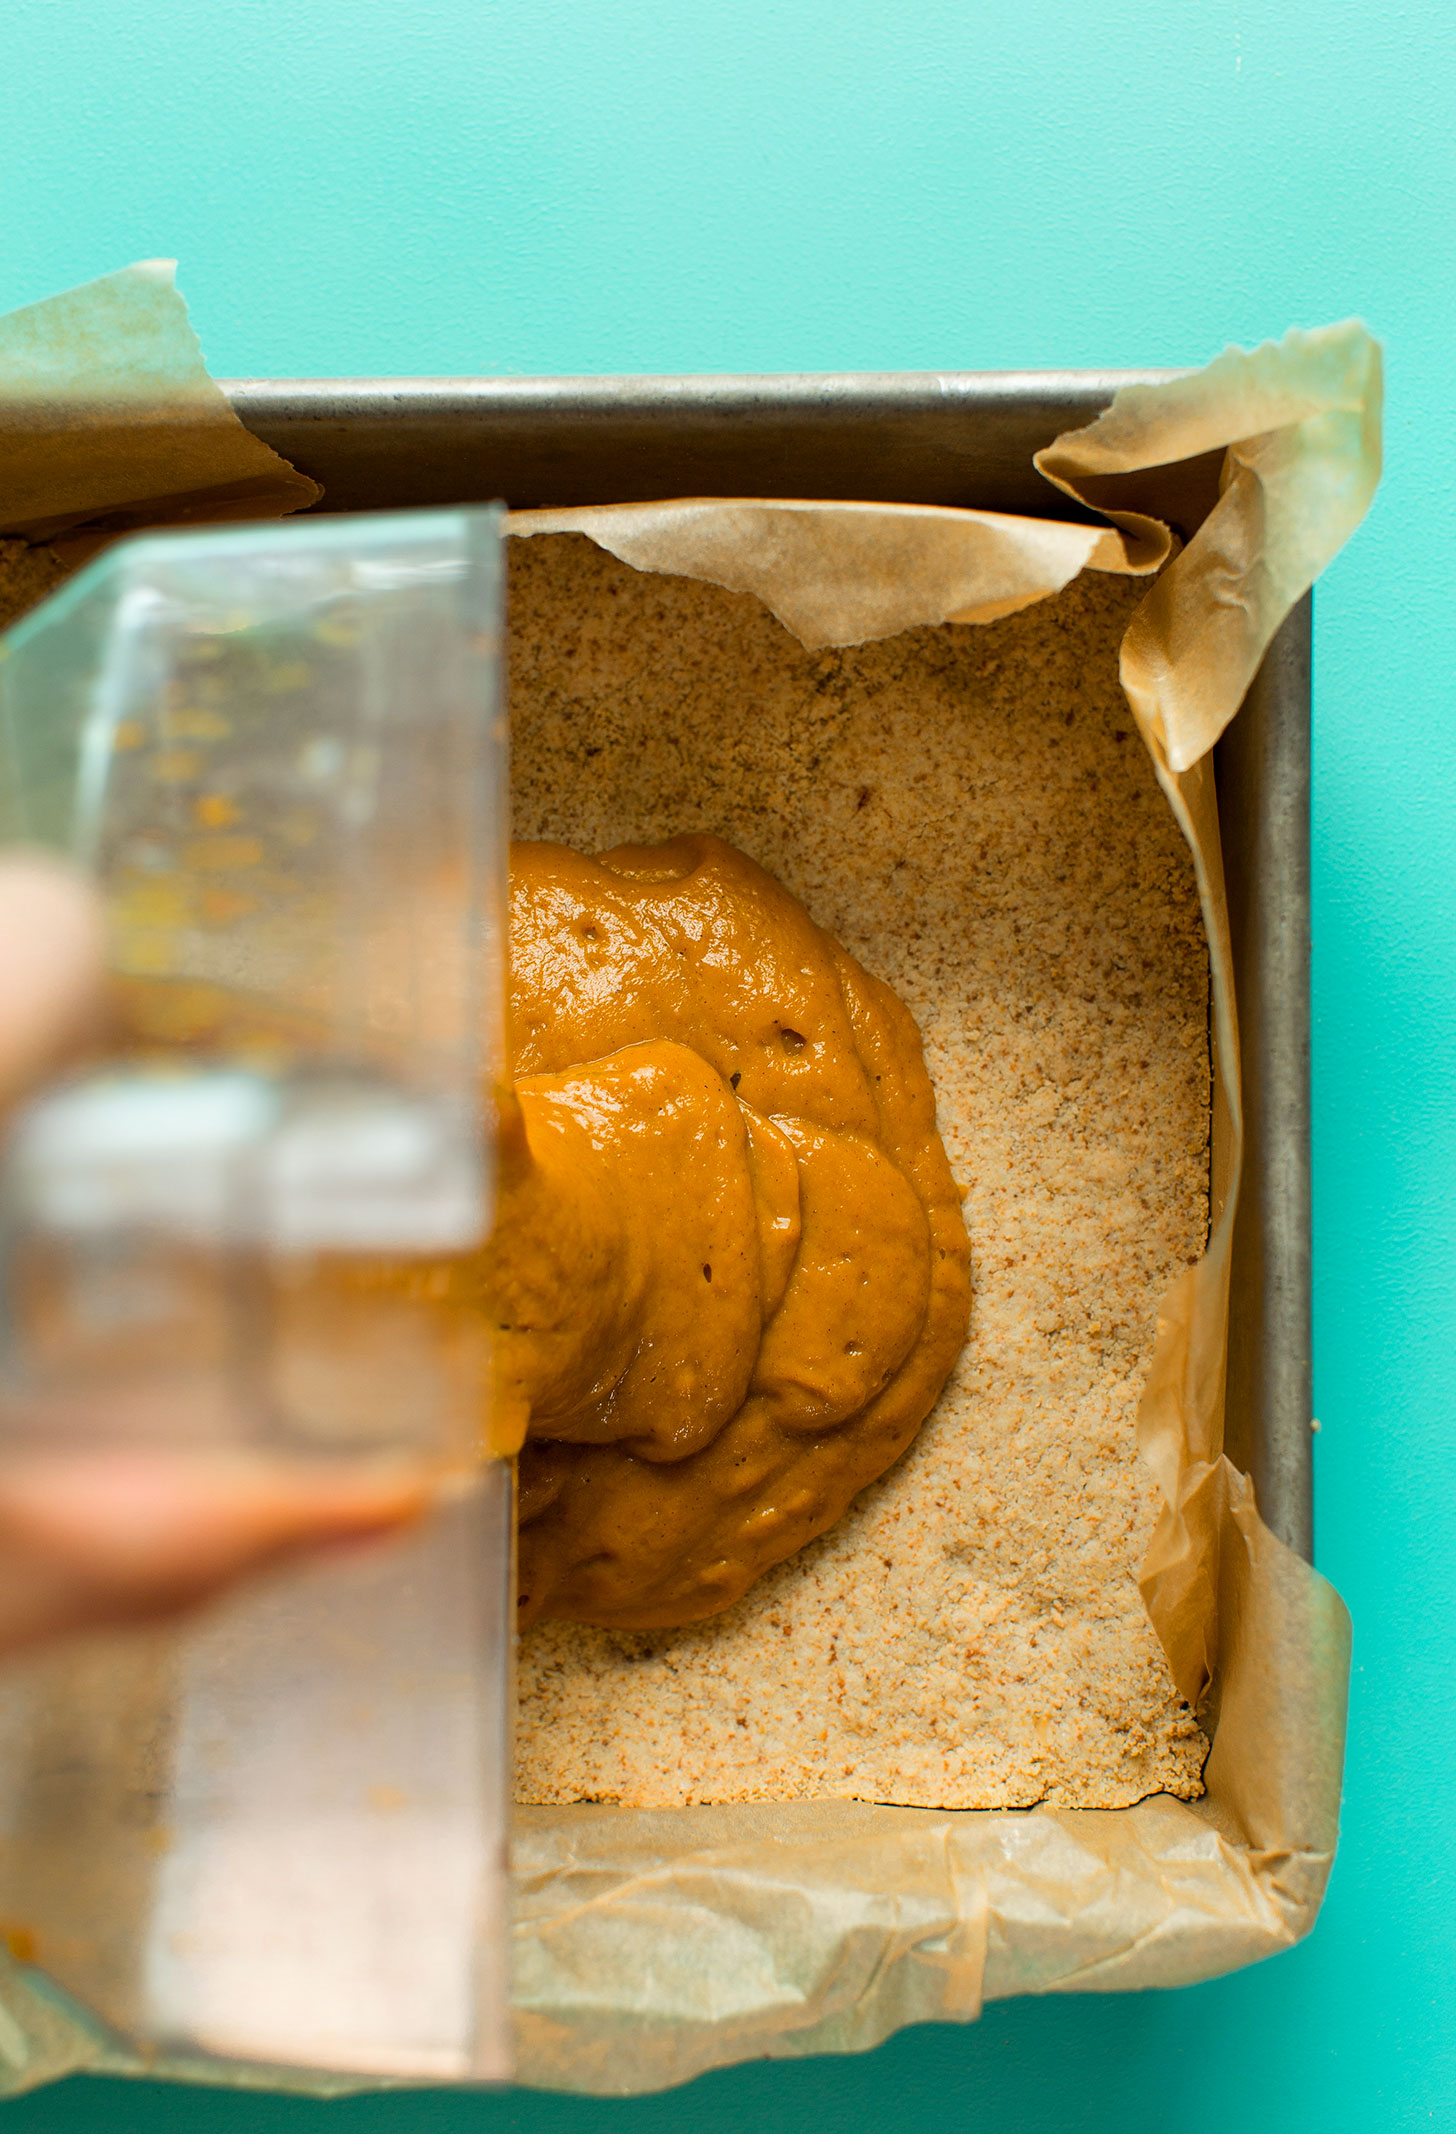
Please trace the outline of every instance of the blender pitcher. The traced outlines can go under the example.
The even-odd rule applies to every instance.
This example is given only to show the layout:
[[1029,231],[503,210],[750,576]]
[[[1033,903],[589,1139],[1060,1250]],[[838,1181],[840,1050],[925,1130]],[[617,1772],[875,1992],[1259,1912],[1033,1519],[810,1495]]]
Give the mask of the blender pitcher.
[[513,1598],[510,1464],[490,1455],[490,1339],[469,1272],[491,1225],[493,1174],[486,1090],[504,1067],[506,753],[500,686],[500,513],[466,510],[344,516],[134,539],[115,546],[0,642],[0,839],[62,848],[94,875],[110,920],[114,1012],[107,1050],[11,1114],[0,1151],[0,1457],[110,1445],[245,1449],[273,1460],[410,1461],[434,1474],[433,1512],[406,1536],[260,1576],[180,1630],[87,1638],[0,1675],[0,1930],[99,2030],[189,2066],[223,2062],[362,2075],[489,2081],[509,2074],[505,1930]]

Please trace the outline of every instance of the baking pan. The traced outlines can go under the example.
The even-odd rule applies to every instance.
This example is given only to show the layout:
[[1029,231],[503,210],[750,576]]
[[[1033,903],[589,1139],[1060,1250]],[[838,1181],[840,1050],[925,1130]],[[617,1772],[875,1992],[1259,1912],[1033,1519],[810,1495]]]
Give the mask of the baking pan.
[[[1177,375],[1153,370],[736,377],[410,380],[221,381],[241,421],[325,489],[324,511],[504,500],[516,508],[612,503],[691,495],[836,498],[969,506],[1044,518],[1090,517],[1036,473],[1032,455],[1063,431],[1090,423],[1123,385]],[[1263,1519],[1283,1541],[1312,1561],[1308,863],[1311,601],[1306,597],[1282,627],[1214,757],[1239,1005],[1246,1132],[1245,1166],[1233,1246],[1226,1450],[1253,1478]],[[1221,453],[1151,474],[1142,495],[1186,539],[1215,500]]]

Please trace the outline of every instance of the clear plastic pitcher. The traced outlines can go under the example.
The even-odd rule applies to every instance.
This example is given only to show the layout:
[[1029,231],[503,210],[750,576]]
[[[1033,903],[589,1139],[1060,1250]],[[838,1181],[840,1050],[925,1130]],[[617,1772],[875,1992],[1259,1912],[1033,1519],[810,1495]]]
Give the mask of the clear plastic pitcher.
[[488,2080],[508,2074],[505,1932],[512,1595],[510,1469],[489,1455],[489,1335],[467,1275],[491,1222],[492,1168],[484,1091],[503,1066],[506,754],[500,690],[500,514],[449,511],[349,516],[131,540],[113,548],[0,642],[0,838],[62,848],[95,875],[111,924],[116,1017],[107,1056],[37,1095],[7,1122],[0,1160],[0,1460],[26,1446],[246,1447],[279,1458],[423,1461],[439,1479],[438,1510],[407,1538],[261,1578],[181,1633],[94,1639],[9,1673],[0,1706],[0,1922],[17,1948],[108,2027],[172,2055],[366,2074]]

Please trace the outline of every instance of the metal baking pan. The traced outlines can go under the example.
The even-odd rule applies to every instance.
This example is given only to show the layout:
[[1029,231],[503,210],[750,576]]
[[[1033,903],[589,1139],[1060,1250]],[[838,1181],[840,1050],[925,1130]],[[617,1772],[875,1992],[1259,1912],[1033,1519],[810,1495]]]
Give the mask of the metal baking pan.
[[[1170,376],[1168,372],[1087,371],[734,377],[414,380],[223,381],[242,422],[325,488],[324,511],[461,503],[501,497],[516,508],[620,502],[689,495],[743,495],[877,500],[970,506],[1045,518],[1088,517],[1035,472],[1032,455],[1062,431],[1092,421],[1122,385]],[[1238,993],[1246,1126],[1245,1172],[1234,1242],[1227,1409],[1228,1455],[1252,1476],[1264,1521],[1307,1560],[1312,1560],[1309,1034],[1309,771],[1311,604],[1307,598],[1282,627],[1215,759]],[[1216,497],[1219,454],[1159,472],[1154,505],[1186,537]]]

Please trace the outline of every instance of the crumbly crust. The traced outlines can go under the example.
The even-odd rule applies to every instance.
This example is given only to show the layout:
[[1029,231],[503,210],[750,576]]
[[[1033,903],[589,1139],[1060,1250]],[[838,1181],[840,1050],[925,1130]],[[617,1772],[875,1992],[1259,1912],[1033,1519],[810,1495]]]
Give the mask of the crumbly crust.
[[750,596],[629,569],[576,535],[511,543],[511,689],[514,834],[598,850],[706,828],[743,848],[803,899],[814,918],[902,996],[922,1027],[948,1153],[967,1194],[975,1295],[970,1339],[946,1394],[906,1456],[827,1534],[765,1577],[726,1615],[678,1631],[612,1632],[548,1622],[526,1636],[521,1657],[517,1792],[524,1802],[612,1801],[641,1806],[837,1795],[926,1806],[1120,1806],[1158,1789],[1194,1797],[1206,1744],[1177,1698],[1134,1582],[1157,1502],[1132,1440],[1158,1298],[1206,1239],[1208,1134],[1207,958],[1191,865],[1117,687],[1117,644],[1142,587],[1089,573],[1056,599],[989,627],[944,626],[845,651],[809,654]]
[[69,568],[46,546],[29,544],[20,539],[0,537],[0,632],[17,621],[69,575]]

